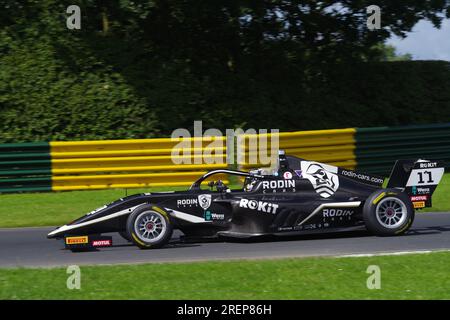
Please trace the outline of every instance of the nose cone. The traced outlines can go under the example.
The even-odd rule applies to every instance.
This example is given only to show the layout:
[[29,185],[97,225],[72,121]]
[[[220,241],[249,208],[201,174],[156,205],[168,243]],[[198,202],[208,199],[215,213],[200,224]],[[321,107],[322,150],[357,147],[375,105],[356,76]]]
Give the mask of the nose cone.
[[63,227],[59,227],[49,233],[48,232],[47,238],[49,239],[56,238],[62,236],[66,226],[61,226]]

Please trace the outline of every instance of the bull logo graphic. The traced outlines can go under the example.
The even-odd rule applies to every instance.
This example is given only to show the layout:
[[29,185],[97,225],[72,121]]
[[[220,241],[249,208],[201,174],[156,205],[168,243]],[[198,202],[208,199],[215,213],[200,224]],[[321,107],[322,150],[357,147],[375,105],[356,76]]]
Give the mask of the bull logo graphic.
[[337,174],[337,167],[327,165],[314,162],[303,161],[301,164],[303,177],[309,180],[313,186],[316,192],[322,197],[327,198],[331,196],[336,192],[339,187],[339,179]]
[[199,195],[198,198],[200,206],[205,210],[209,208],[211,204],[211,200],[212,196],[209,194],[202,194],[204,195]]

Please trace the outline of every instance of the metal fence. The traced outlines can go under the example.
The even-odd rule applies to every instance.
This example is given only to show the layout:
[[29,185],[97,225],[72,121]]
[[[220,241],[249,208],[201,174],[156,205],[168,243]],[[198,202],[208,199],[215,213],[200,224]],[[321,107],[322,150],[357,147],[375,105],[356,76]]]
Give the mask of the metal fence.
[[[191,184],[195,179],[209,170],[227,168],[226,159],[226,137],[211,137],[207,138],[172,139],[168,138],[125,140],[54,142],[8,144],[0,144],[0,193],[40,191],[48,191],[171,186],[186,186]],[[440,124],[394,127],[356,128],[278,133],[279,148],[285,150],[287,154],[364,172],[373,173],[387,176],[396,159],[413,158],[440,159],[450,163],[450,123]],[[252,135],[246,135],[242,141],[242,148],[245,152],[244,161],[238,165],[244,171],[259,165],[248,162],[249,156],[264,150],[250,148],[249,142]],[[221,176],[223,180],[227,181],[227,176]],[[270,143],[263,148],[270,147]]]

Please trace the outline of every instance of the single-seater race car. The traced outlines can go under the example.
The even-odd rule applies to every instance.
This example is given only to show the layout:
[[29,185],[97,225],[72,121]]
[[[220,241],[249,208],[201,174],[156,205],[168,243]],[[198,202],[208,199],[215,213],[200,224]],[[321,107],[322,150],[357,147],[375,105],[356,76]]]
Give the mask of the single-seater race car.
[[[208,172],[195,181],[187,191],[181,191],[137,194],[125,197],[97,209],[49,233],[48,238],[64,239],[67,249],[108,246],[112,244],[111,237],[100,235],[104,233],[117,232],[140,248],[159,248],[168,243],[175,228],[181,230],[186,238],[245,238],[266,235],[283,235],[343,231],[365,228],[376,236],[391,236],[403,234],[410,228],[414,220],[415,210],[431,206],[433,194],[444,173],[443,161],[429,160],[398,160],[393,167],[387,186],[383,188],[384,178],[286,155],[281,150],[275,168],[258,169],[248,172],[229,170],[216,170]],[[236,175],[244,179],[242,189],[231,190],[221,181],[212,179],[205,191],[204,182],[220,174]]]

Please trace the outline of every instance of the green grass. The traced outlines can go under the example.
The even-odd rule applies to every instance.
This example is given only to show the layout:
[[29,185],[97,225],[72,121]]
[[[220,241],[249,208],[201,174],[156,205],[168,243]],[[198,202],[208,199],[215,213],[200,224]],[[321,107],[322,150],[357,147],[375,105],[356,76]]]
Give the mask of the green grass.
[[[122,189],[113,189],[111,190],[79,191],[44,193],[8,194],[0,195],[0,227],[19,227],[42,226],[53,226],[65,224],[70,221],[105,204],[124,196],[126,191]],[[450,174],[445,174],[433,197],[433,207],[419,212],[440,211],[450,211]],[[137,189],[129,189],[128,194],[143,192],[175,190],[186,190],[186,186],[177,188]]]
[[450,173],[446,173],[443,177],[435,192],[432,197],[433,207],[422,210],[426,212],[445,211],[450,211]]
[[[64,224],[105,204],[125,196],[125,189],[112,189],[110,190],[74,191],[63,192],[11,194],[0,195],[0,227],[17,227],[40,226],[51,226]],[[143,192],[156,191],[151,189],[148,188],[144,189],[128,189],[128,195]],[[180,188],[159,188],[158,191],[177,190],[187,189],[182,187]]]
[[[450,252],[394,256],[384,256],[357,258],[319,258],[245,261],[133,265],[109,266],[81,266],[81,290],[68,290],[66,284],[68,275],[65,268],[43,269],[0,269],[0,299],[450,299]],[[381,289],[368,289],[366,285],[369,275],[366,271],[369,265],[378,265],[381,270]]]

